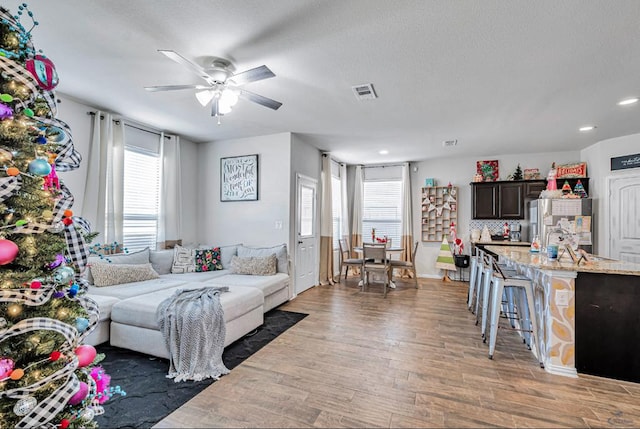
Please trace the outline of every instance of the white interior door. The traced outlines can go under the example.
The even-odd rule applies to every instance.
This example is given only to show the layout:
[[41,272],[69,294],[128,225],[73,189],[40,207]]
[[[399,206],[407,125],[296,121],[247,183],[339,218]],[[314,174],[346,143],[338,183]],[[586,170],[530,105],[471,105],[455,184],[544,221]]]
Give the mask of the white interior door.
[[296,245],[295,276],[295,293],[298,294],[317,284],[318,280],[317,245],[318,241],[317,224],[317,181],[309,177],[301,175],[297,175],[296,231],[297,240]]
[[609,178],[609,228],[610,232],[609,245],[609,253],[612,258],[636,263],[640,263],[640,174],[627,176],[613,177]]

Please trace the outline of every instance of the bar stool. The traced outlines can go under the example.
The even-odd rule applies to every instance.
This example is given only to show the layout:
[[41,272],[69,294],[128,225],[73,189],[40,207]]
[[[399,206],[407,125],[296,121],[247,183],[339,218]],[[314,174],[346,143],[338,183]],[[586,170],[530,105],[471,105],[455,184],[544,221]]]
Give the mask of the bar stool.
[[481,250],[478,248],[476,248],[475,253],[470,260],[470,275],[469,279],[468,300],[467,305],[469,311],[473,311],[472,307],[474,299],[474,295],[476,288],[476,278],[478,274],[479,268],[481,267],[481,263],[478,263],[478,258],[479,260]]
[[544,366],[538,332],[538,314],[535,310],[534,286],[532,280],[526,276],[503,271],[497,262],[492,259],[492,265],[493,273],[491,281],[493,285],[491,292],[490,314],[491,316],[489,342],[489,359],[492,359],[495,351],[499,319],[502,306],[503,295],[505,288],[519,289],[514,295],[516,303],[519,324],[519,328],[523,333],[523,338],[526,331],[530,333],[529,349],[533,343],[537,350],[539,365],[544,368]]
[[[475,307],[476,321],[476,325],[481,324],[481,336],[486,343],[487,333],[487,324],[489,313],[494,268],[492,266],[498,262],[488,253],[482,250],[480,260],[477,262],[482,265],[477,275],[476,300]],[[514,308],[514,302],[511,294],[504,294],[505,309],[504,313],[512,320],[515,313]],[[508,268],[503,264],[499,264],[502,270],[509,275],[515,275],[518,273],[515,270]],[[503,299],[501,294],[501,305]]]

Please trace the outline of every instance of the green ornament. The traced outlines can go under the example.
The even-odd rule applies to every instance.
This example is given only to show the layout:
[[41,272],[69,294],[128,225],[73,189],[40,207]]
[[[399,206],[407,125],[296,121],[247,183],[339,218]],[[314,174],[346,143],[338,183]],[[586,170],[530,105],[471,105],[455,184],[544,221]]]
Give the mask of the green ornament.
[[13,101],[13,97],[9,94],[0,94],[0,101],[5,102],[11,102]]
[[19,220],[14,224],[18,227],[23,226],[29,223],[27,222],[29,221],[27,221],[23,219]]
[[34,112],[33,110],[29,108],[25,108],[23,111],[23,114],[28,117],[32,117],[34,116]]

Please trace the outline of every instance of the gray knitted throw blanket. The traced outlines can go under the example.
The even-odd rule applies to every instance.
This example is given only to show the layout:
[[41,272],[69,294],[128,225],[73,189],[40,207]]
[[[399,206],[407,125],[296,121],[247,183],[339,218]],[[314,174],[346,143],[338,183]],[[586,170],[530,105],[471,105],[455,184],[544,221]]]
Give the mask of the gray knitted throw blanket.
[[173,378],[175,382],[190,380],[198,381],[208,378],[219,379],[219,377],[230,372],[225,366],[222,360],[226,331],[224,320],[224,314],[219,297],[220,293],[228,291],[228,286],[216,286],[189,290],[180,289],[160,304],[156,313],[156,318],[158,322],[170,355],[170,365],[167,378]]

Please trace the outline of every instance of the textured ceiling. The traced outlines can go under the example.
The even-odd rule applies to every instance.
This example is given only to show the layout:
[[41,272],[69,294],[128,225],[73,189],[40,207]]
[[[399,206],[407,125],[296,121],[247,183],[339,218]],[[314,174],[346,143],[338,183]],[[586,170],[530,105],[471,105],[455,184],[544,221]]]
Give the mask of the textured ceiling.
[[[640,106],[616,106],[621,98],[640,95],[640,0],[506,0],[434,1],[346,0],[336,1],[288,0],[135,0],[30,0],[28,4],[40,24],[34,31],[34,44],[55,62],[61,80],[56,92],[200,142],[285,132],[298,133],[302,139],[350,164],[412,161],[448,156],[493,155],[581,149],[601,140],[640,132]],[[158,53],[158,49],[171,49],[198,63],[211,56],[229,58],[239,72],[265,63],[277,77],[248,84],[244,88],[284,103],[277,112],[242,99],[218,126],[208,108],[200,107],[191,90],[150,94],[143,86],[203,83],[192,73]],[[357,101],[350,87],[372,82],[379,97],[375,100]],[[593,133],[580,133],[576,130],[585,123],[598,125]],[[443,148],[442,140],[458,139],[456,148]],[[20,1],[2,1],[14,14]],[[390,151],[385,157],[377,153],[382,148]]]

